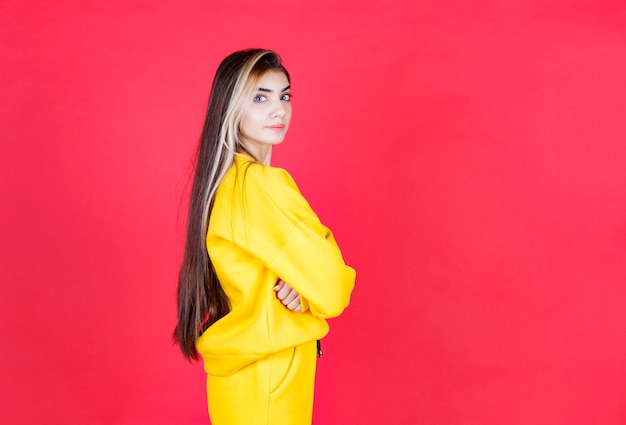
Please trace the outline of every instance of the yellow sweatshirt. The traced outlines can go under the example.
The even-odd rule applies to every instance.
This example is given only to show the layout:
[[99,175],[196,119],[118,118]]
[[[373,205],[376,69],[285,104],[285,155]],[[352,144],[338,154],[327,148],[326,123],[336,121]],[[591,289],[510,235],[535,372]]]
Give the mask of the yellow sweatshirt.
[[[256,163],[246,155],[236,155],[234,163],[219,186],[210,219],[207,237],[207,248],[220,282],[230,302],[231,311],[207,329],[198,340],[197,347],[204,359],[207,373],[217,376],[229,376],[245,366],[267,355],[324,337],[329,329],[326,319],[340,315],[349,302],[355,279],[355,271],[345,264],[340,251],[330,230],[324,226],[299,191],[293,179],[285,170]],[[277,298],[273,289],[279,278],[283,280],[299,293],[305,311],[300,313],[288,310]]]

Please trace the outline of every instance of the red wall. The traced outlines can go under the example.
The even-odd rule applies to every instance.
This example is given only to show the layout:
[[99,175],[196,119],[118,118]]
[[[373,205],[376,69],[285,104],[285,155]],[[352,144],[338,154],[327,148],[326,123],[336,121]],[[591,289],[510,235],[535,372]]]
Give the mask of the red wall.
[[345,316],[333,321],[318,375],[315,424],[626,424],[626,307],[626,7],[622,1],[422,1],[208,2],[111,1],[4,1],[0,3],[0,216],[0,421],[5,424],[207,424],[202,365],[189,366],[171,344],[176,278],[184,234],[184,198],[191,155],[198,136],[212,76],[221,58],[235,49],[263,45],[280,51],[293,76],[294,118],[286,143],[275,152],[275,163],[290,170],[321,217],[334,230],[349,263],[358,270],[357,288]]

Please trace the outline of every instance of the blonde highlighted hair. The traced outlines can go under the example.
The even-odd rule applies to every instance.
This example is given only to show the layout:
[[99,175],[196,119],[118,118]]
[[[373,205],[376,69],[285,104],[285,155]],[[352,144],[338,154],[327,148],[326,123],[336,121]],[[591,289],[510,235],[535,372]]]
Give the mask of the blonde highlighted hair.
[[227,171],[233,165],[235,154],[246,153],[253,156],[241,143],[239,126],[244,115],[248,104],[255,91],[258,80],[268,71],[281,71],[290,81],[290,76],[282,64],[280,56],[271,50],[249,49],[232,53],[221,62],[214,78],[202,132],[198,146],[190,199],[185,249],[179,275],[177,295],[178,317],[173,339],[179,344],[184,356],[191,360],[199,360],[195,344],[202,331],[229,312],[228,300],[221,287],[214,270],[206,248],[206,238],[212,207],[216,192]]

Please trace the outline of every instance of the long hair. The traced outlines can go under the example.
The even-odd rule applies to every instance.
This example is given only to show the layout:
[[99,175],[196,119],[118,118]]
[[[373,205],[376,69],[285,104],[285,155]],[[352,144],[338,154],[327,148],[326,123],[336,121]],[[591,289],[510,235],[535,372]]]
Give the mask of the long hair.
[[229,301],[221,286],[206,247],[206,239],[210,217],[217,188],[234,161],[235,153],[249,153],[241,143],[239,126],[258,81],[266,71],[275,70],[283,72],[289,81],[289,75],[281,62],[280,56],[273,51],[260,49],[249,49],[235,52],[225,58],[218,67],[212,86],[205,119],[197,150],[188,217],[185,248],[179,275],[177,294],[178,318],[173,337],[185,357],[190,360],[199,360],[196,344],[197,339],[208,327],[230,311]]

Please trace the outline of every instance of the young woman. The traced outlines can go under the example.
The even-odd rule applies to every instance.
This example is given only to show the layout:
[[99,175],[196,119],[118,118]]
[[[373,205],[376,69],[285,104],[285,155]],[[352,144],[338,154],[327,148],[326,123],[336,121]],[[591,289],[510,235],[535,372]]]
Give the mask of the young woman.
[[178,320],[174,335],[185,357],[196,361],[202,356],[206,369],[209,414],[213,425],[311,424],[314,379],[316,363],[316,341],[328,333],[327,318],[338,316],[348,304],[355,277],[355,271],[345,264],[331,232],[319,220],[286,171],[270,166],[272,147],[282,142],[288,129],[291,116],[291,91],[289,75],[275,52],[257,49],[234,52],[224,59],[217,71],[211,91],[207,113],[198,149],[195,173],[191,194],[185,250],[178,283]]

